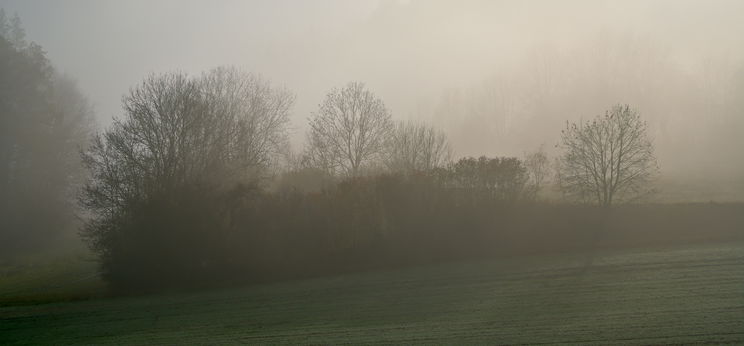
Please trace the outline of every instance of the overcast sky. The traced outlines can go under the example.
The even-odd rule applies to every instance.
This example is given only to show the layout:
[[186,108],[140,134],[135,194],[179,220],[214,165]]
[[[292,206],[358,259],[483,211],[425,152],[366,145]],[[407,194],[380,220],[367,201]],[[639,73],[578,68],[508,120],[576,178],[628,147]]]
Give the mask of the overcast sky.
[[[96,1],[70,0],[64,1],[0,0],[0,7],[10,14],[18,12],[25,26],[28,39],[42,44],[54,66],[77,79],[81,88],[95,106],[101,124],[106,125],[113,116],[120,116],[120,97],[149,73],[181,70],[196,74],[218,65],[236,65],[292,90],[298,97],[293,113],[294,143],[300,144],[308,117],[329,89],[353,80],[366,82],[386,103],[398,120],[409,117],[431,119],[446,92],[457,89],[470,90],[531,58],[558,55],[565,59],[551,68],[557,71],[571,71],[567,66],[588,45],[600,45],[610,37],[628,37],[652,47],[644,49],[664,58],[663,67],[673,65],[679,75],[700,70],[706,64],[725,64],[720,73],[730,75],[740,70],[744,49],[744,1],[376,1]],[[531,136],[529,142],[517,141],[484,147],[488,134],[473,143],[453,129],[453,143],[460,153],[513,154],[522,146],[540,144]],[[585,117],[600,113],[607,107],[593,105],[574,109],[577,116]],[[549,128],[540,136],[550,142],[561,129]],[[626,102],[630,97],[614,92],[606,99]],[[665,102],[644,107],[650,112],[667,109]],[[697,83],[681,77],[692,91]],[[569,110],[553,116],[562,119]],[[670,136],[682,137],[682,132],[673,132]],[[670,144],[660,152],[671,152]],[[526,109],[518,117],[528,116]],[[691,118],[678,118],[687,123]]]

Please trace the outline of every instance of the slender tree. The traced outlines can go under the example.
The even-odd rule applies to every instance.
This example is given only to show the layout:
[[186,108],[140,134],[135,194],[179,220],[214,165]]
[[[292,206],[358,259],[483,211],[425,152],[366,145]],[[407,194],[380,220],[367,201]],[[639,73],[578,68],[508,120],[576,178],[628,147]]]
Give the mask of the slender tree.
[[537,150],[526,154],[523,162],[529,176],[528,189],[535,198],[538,195],[550,173],[550,166],[548,156],[542,144]]

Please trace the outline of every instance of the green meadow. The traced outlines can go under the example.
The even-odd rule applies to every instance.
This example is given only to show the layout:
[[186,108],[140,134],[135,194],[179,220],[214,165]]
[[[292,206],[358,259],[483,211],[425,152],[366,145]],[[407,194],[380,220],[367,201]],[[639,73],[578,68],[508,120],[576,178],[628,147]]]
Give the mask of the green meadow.
[[[0,286],[3,302],[0,308],[0,344],[336,344],[340,343],[447,344],[677,344],[703,343],[726,344],[744,343],[744,243],[719,244],[611,251],[566,255],[520,257],[476,262],[464,262],[249,286],[229,289],[126,297],[102,297],[103,287],[98,279],[85,279],[95,268],[84,258],[72,258],[57,264],[69,267],[66,275],[44,275],[50,268],[24,269],[24,279],[5,270]],[[20,287],[28,293],[17,294]]]

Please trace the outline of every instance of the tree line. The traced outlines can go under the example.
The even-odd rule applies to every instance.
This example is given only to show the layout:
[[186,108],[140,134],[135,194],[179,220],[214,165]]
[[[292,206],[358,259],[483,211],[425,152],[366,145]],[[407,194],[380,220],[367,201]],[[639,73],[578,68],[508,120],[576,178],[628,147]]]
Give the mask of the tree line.
[[[657,171],[652,142],[639,112],[626,105],[613,106],[606,114],[587,121],[567,124],[558,147],[563,151],[552,163],[542,147],[522,157],[467,157],[455,159],[445,132],[422,122],[396,122],[383,100],[359,81],[330,90],[309,118],[306,146],[296,154],[288,147],[289,118],[296,95],[262,78],[234,67],[219,67],[194,76],[179,72],[150,74],[122,98],[122,113],[108,128],[93,135],[91,107],[69,79],[56,73],[38,45],[24,42],[19,19],[8,22],[0,11],[0,70],[2,120],[0,214],[5,244],[20,244],[22,239],[43,239],[40,232],[62,227],[77,227],[75,215],[82,221],[80,233],[99,257],[105,278],[116,288],[144,288],[210,281],[271,279],[458,258],[472,252],[494,250],[495,238],[507,245],[517,232],[544,232],[560,228],[557,215],[572,215],[589,223],[578,211],[586,207],[540,203],[540,191],[549,185],[557,185],[567,201],[588,202],[607,208],[619,201],[632,201],[646,195]],[[79,210],[69,202],[77,194]]]
[[[181,73],[151,74],[123,98],[124,117],[116,119],[111,127],[95,137],[82,158],[90,177],[82,189],[81,202],[89,214],[82,233],[100,256],[106,278],[117,287],[182,284],[197,280],[257,279],[359,269],[377,265],[433,260],[455,255],[450,244],[465,243],[475,247],[474,240],[488,233],[502,234],[520,226],[512,216],[534,203],[552,168],[543,149],[525,157],[467,157],[454,160],[445,133],[423,123],[395,122],[382,100],[358,81],[330,91],[309,119],[307,147],[282,169],[277,169],[286,154],[288,117],[295,95],[256,76],[232,67],[220,67],[194,77]],[[607,207],[619,196],[631,196],[653,175],[653,151],[640,116],[627,106],[615,106],[608,113],[589,122],[569,125],[563,132],[565,154],[557,159],[557,178],[566,195],[582,200],[596,196],[596,203]]]

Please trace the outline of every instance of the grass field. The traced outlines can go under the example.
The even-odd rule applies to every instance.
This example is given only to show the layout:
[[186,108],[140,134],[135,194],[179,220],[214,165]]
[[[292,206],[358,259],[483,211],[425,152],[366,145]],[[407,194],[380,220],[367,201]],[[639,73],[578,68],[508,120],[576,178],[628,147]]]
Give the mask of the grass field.
[[105,286],[99,277],[97,265],[94,255],[86,251],[76,250],[41,256],[35,255],[18,258],[0,260],[0,307],[12,305],[24,305],[94,298],[105,294]]
[[697,343],[731,344],[744,343],[744,243],[608,252],[593,255],[590,266],[587,255],[529,257],[422,267],[262,285],[226,290],[11,306],[0,307],[0,344],[213,344],[236,343],[262,344],[295,343],[307,344],[348,343],[428,343],[471,344],[475,343],[664,344]]

